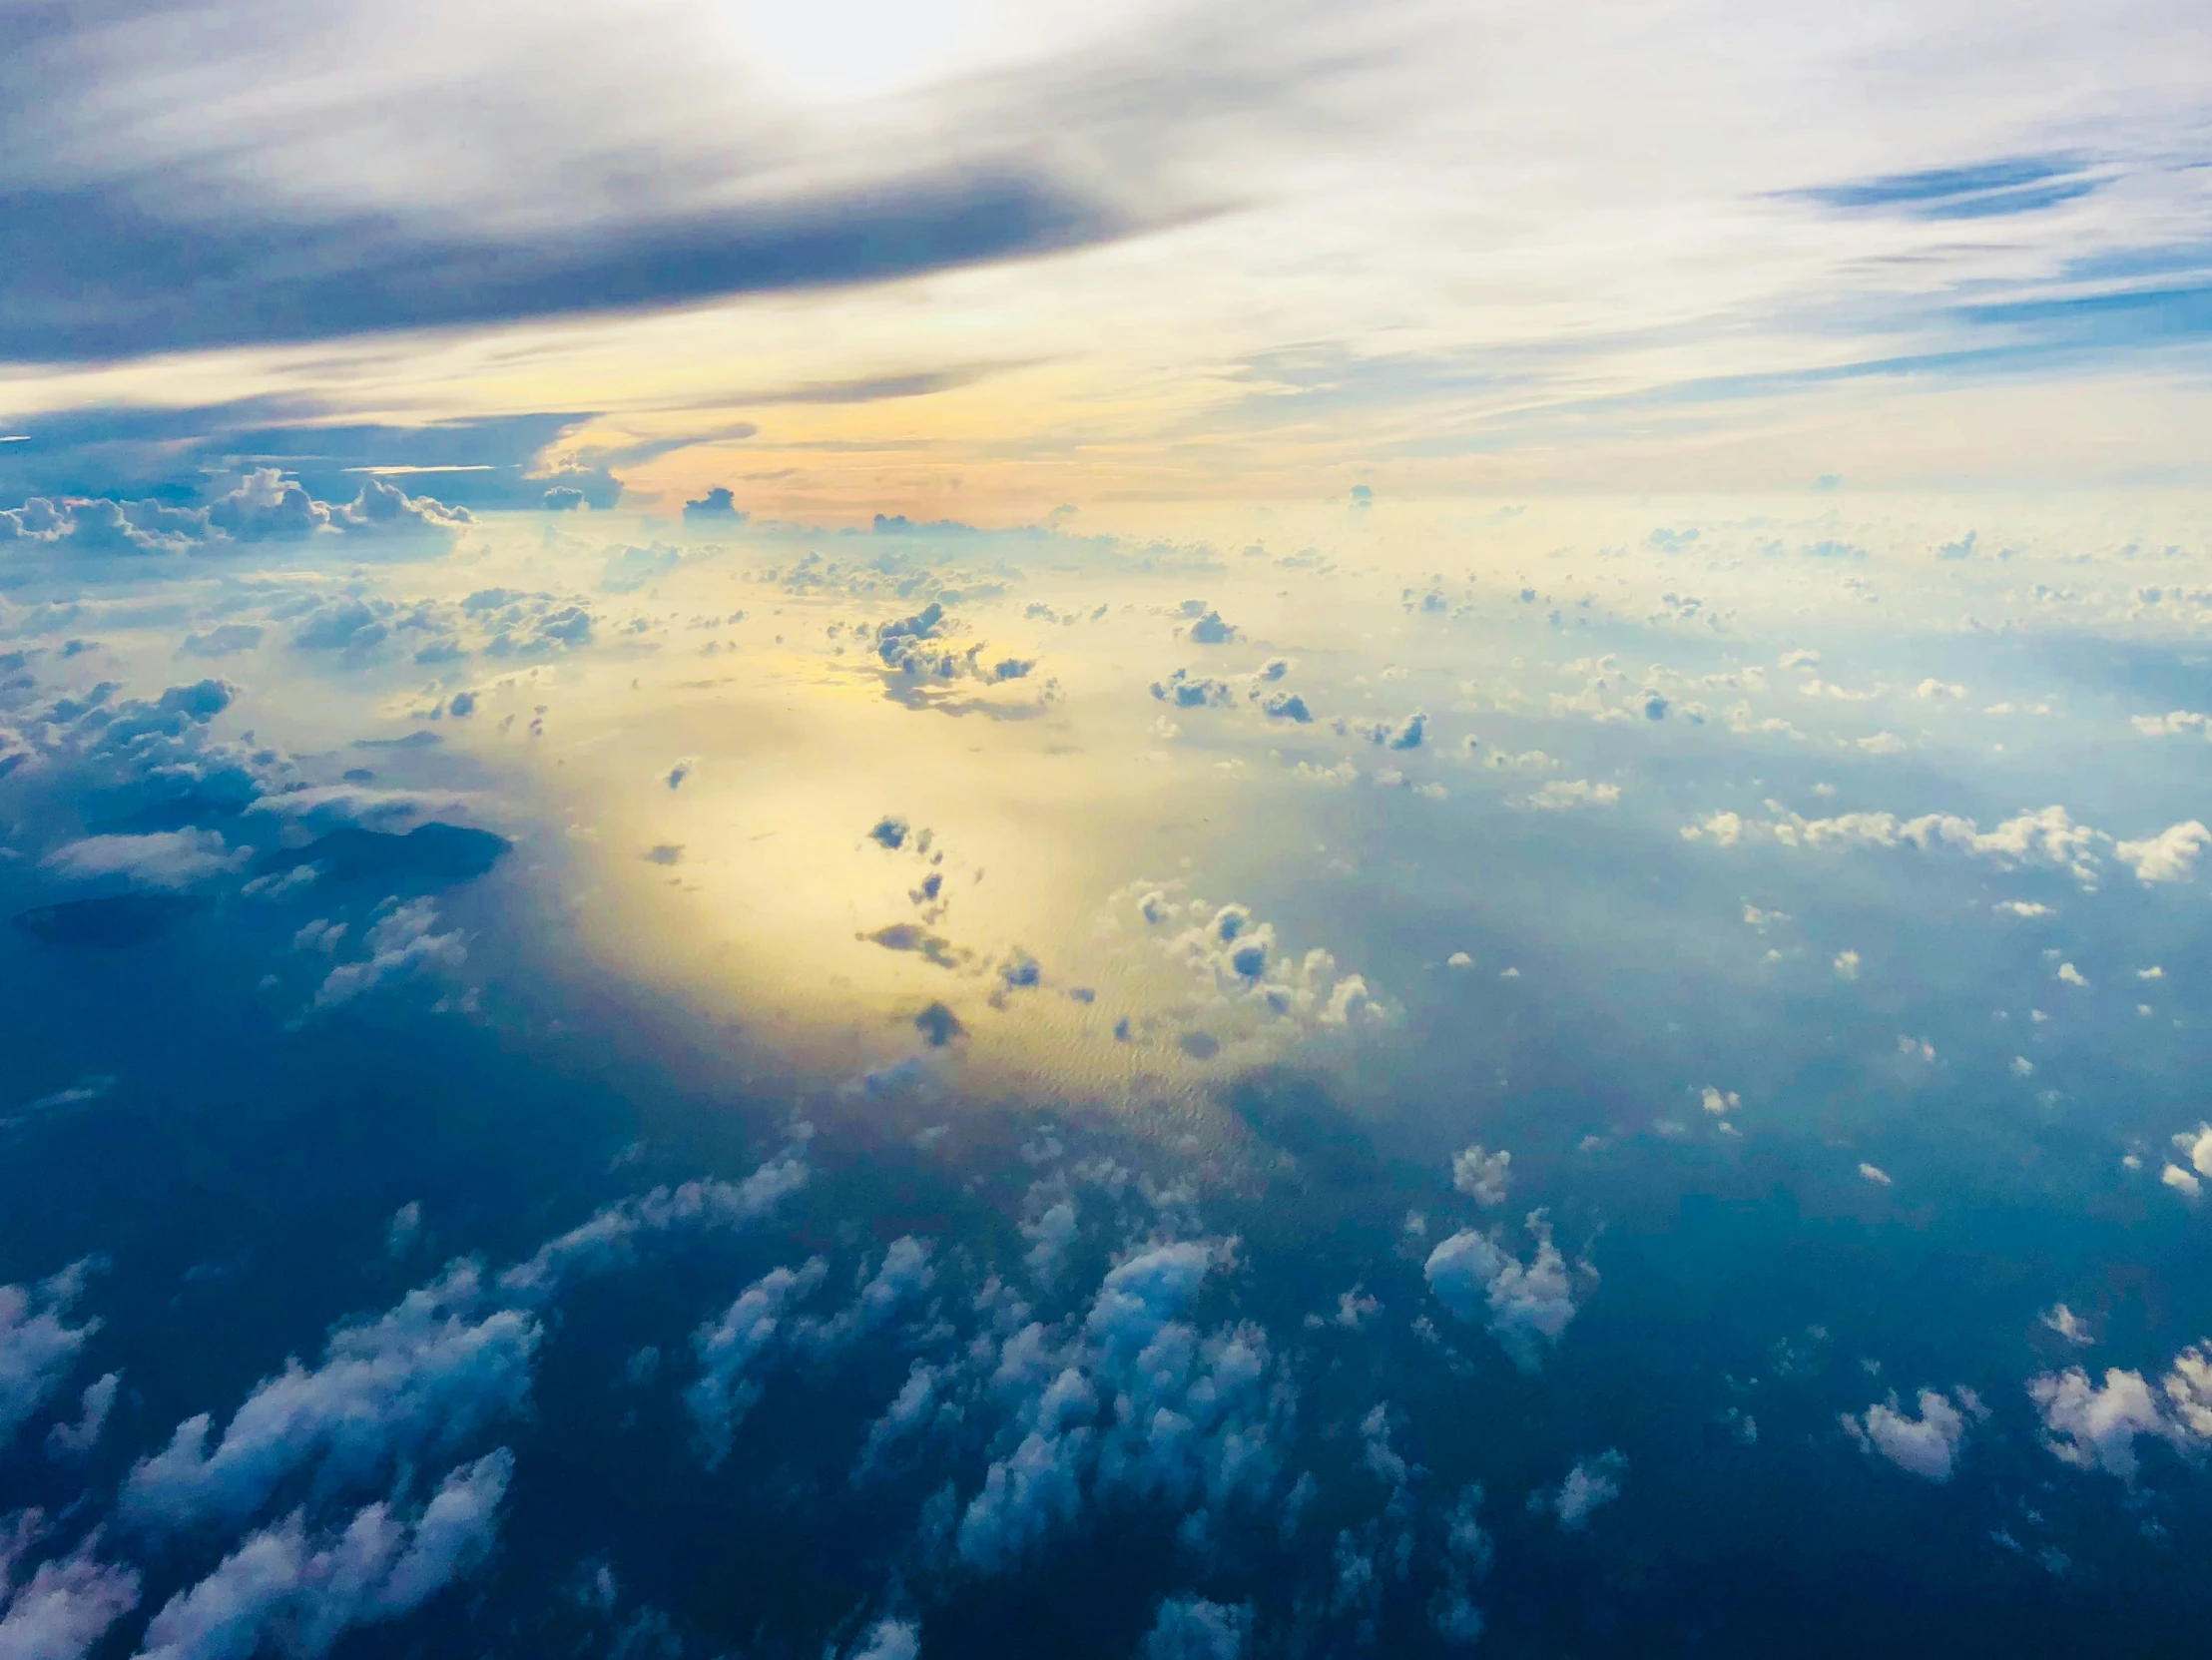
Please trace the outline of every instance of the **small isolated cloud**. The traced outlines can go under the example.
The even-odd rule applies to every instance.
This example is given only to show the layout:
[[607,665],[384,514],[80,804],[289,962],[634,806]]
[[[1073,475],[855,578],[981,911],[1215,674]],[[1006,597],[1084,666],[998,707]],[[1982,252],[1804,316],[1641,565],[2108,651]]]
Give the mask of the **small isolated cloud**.
[[1578,1460],[1556,1489],[1540,1489],[1530,1495],[1529,1511],[1554,1516],[1564,1531],[1580,1531],[1586,1527],[1593,1512],[1618,1498],[1628,1462],[1625,1456],[1616,1449]]
[[1873,1185],[1888,1189],[1894,1185],[1893,1178],[1885,1171],[1871,1163],[1863,1162],[1858,1165],[1858,1173],[1862,1179]]
[[1423,1273],[1431,1290],[1456,1317],[1471,1324],[1487,1316],[1486,1327],[1518,1368],[1531,1373],[1540,1368],[1542,1349],[1556,1344],[1577,1311],[1577,1280],[1593,1282],[1595,1273],[1583,1264],[1573,1273],[1554,1244],[1547,1214],[1537,1209],[1525,1222],[1536,1243],[1535,1255],[1526,1263],[1505,1251],[1494,1238],[1470,1230],[1457,1233],[1437,1246],[1426,1261]]
[[1452,1161],[1452,1177],[1455,1190],[1474,1199],[1485,1208],[1493,1208],[1503,1203],[1506,1198],[1512,1157],[1510,1151],[1487,1152],[1480,1144],[1474,1144],[1455,1155]]
[[[85,1387],[80,1397],[79,1416],[74,1422],[55,1423],[50,1430],[47,1440],[48,1455],[60,1458],[82,1457],[98,1443],[114,1404],[122,1377],[120,1372],[109,1372]],[[0,1645],[0,1655],[5,1653],[4,1645]]]
[[1856,950],[1846,949],[1836,954],[1831,963],[1838,977],[1847,981],[1859,979],[1862,966],[1862,958]]
[[2039,1317],[2040,1324],[2072,1345],[2086,1347],[2095,1341],[2086,1322],[2061,1301]]
[[1965,1432],[1966,1418],[1949,1396],[1930,1388],[1919,1393],[1917,1417],[1903,1410],[1895,1394],[1858,1415],[1843,1414],[1841,1424],[1864,1447],[1889,1459],[1901,1468],[1933,1482],[1946,1482],[1952,1474],[1956,1450]]
[[702,498],[685,502],[682,515],[687,522],[733,525],[744,521],[749,515],[736,506],[733,491],[726,486],[714,486]]
[[677,791],[696,773],[698,765],[697,759],[693,757],[684,757],[675,762],[665,777],[666,786],[672,791]]
[[2212,830],[2199,821],[2190,821],[2174,825],[2150,838],[2115,843],[2114,855],[2131,868],[2143,884],[2184,882],[2192,877],[2199,856],[2212,839]]
[[1550,782],[1512,804],[1529,810],[1555,812],[1617,805],[1622,797],[1618,785],[1575,780]]

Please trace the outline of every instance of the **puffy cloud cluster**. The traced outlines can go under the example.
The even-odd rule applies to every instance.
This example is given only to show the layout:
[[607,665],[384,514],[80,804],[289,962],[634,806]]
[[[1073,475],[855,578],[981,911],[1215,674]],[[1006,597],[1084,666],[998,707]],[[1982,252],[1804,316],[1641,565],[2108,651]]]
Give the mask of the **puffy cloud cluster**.
[[1278,1446],[1287,1430],[1293,1394],[1280,1380],[1264,1332],[1246,1323],[1204,1332],[1185,1318],[1210,1273],[1230,1257],[1222,1242],[1190,1241],[1150,1246],[1110,1270],[1087,1309],[1052,1327],[1029,1318],[1026,1304],[1000,1302],[996,1329],[970,1349],[981,1400],[1001,1417],[984,1482],[962,1509],[952,1541],[960,1561],[987,1572],[1010,1566],[1053,1529],[1074,1523],[1092,1491],[1152,1499],[1185,1512],[1185,1537],[1205,1540],[1226,1505],[1264,1502],[1279,1476]]
[[2154,1385],[2135,1370],[2110,1368],[2098,1384],[2080,1368],[2037,1376],[2026,1386],[2043,1422],[2046,1446],[2063,1461],[2083,1469],[2102,1469],[2131,1483],[2140,1469],[2135,1442],[2146,1434],[2182,1449],[2201,1450],[2212,1445],[2212,1340],[2185,1348]]
[[1887,1401],[1872,1405],[1862,1414],[1842,1414],[1842,1425],[1864,1448],[1882,1455],[1900,1467],[1933,1482],[1946,1482],[1952,1473],[1956,1451],[1966,1431],[1967,1414],[1984,1415],[1971,1390],[1960,1389],[1955,1400],[1939,1391],[1925,1388],[1919,1393],[1917,1417],[1902,1408],[1894,1392]]
[[1810,820],[1770,801],[1771,821],[1746,820],[1734,812],[1716,813],[1681,830],[1683,837],[1731,847],[1756,833],[1793,848],[1913,846],[1925,851],[1940,846],[1995,860],[2002,868],[2047,868],[2063,871],[2088,886],[2096,883],[2104,848],[2146,885],[2190,880],[2202,851],[2212,843],[2212,830],[2197,821],[2182,822],[2146,838],[2126,841],[2074,821],[2063,807],[2053,806],[2016,816],[1983,832],[1974,820],[1936,813],[1907,820],[1886,812],[1860,812]]
[[42,1534],[45,1517],[35,1510],[11,1518],[0,1536],[0,1655],[10,1660],[75,1660],[89,1652],[121,1617],[137,1607],[141,1581],[137,1571],[99,1560],[97,1534],[84,1539],[68,1554],[41,1562],[19,1583],[16,1570]]
[[1533,1257],[1525,1262],[1505,1250],[1495,1237],[1470,1230],[1459,1232],[1433,1248],[1423,1270],[1430,1289],[1458,1319],[1470,1323],[1481,1322],[1522,1372],[1538,1370],[1543,1348],[1557,1344],[1596,1276],[1585,1262],[1571,1270],[1554,1243],[1545,1211],[1530,1212],[1525,1223],[1537,1246]]
[[336,505],[320,501],[273,467],[250,471],[234,488],[200,508],[182,508],[152,500],[125,502],[106,498],[32,499],[19,508],[0,512],[0,543],[39,544],[80,555],[148,555],[214,551],[245,544],[295,543],[330,535],[449,539],[474,521],[466,509],[448,506],[429,497],[412,497],[379,477],[366,478],[353,502]]
[[1363,975],[1340,973],[1332,952],[1316,946],[1300,954],[1284,949],[1272,924],[1256,920],[1248,907],[1235,903],[1216,905],[1197,897],[1182,898],[1182,884],[1139,882],[1116,897],[1132,905],[1159,956],[1176,965],[1189,986],[1210,1008],[1244,1011],[1263,1020],[1305,1027],[1370,1029],[1385,1025],[1394,1017],[1390,1005],[1372,991]]
[[818,1256],[796,1271],[779,1267],[747,1288],[722,1316],[703,1325],[693,1337],[693,1347],[700,1363],[700,1375],[684,1391],[685,1404],[696,1424],[700,1449],[709,1468],[719,1465],[729,1454],[734,1433],[760,1395],[761,1382],[747,1375],[775,1351],[789,1303],[811,1294],[827,1278],[827,1263]]
[[4,1446],[60,1385],[90,1338],[101,1328],[97,1318],[72,1327],[67,1318],[84,1290],[90,1262],[82,1260],[34,1286],[0,1285],[0,1446]]
[[306,1472],[322,1491],[371,1483],[399,1464],[457,1445],[484,1425],[522,1408],[542,1331],[536,1319],[522,1310],[491,1306],[475,1266],[463,1262],[374,1321],[341,1326],[331,1334],[319,1364],[312,1371],[291,1359],[280,1374],[257,1385],[211,1448],[212,1417],[201,1412],[180,1424],[165,1449],[136,1463],[123,1486],[124,1511],[142,1523],[184,1526],[206,1517],[236,1522],[253,1513],[294,1472]]
[[437,911],[433,900],[426,897],[383,907],[366,933],[367,956],[333,967],[316,990],[313,1007],[321,1010],[341,1005],[384,982],[434,967],[455,968],[466,960],[466,947],[459,932],[436,933]]
[[331,1536],[311,1540],[302,1511],[246,1538],[207,1578],[175,1595],[153,1618],[144,1637],[140,1660],[232,1660],[257,1653],[279,1636],[285,1653],[308,1658],[326,1655],[347,1630],[408,1613],[482,1562],[495,1537],[498,1511],[512,1475],[513,1456],[503,1447],[449,1473],[412,1524],[397,1519],[388,1503],[370,1503]]
[[585,1222],[545,1243],[529,1258],[501,1273],[497,1283],[501,1295],[529,1307],[550,1301],[576,1279],[629,1266],[637,1261],[641,1242],[682,1229],[743,1226],[769,1218],[785,1200],[805,1187],[811,1174],[803,1152],[795,1149],[778,1154],[737,1184],[718,1179],[692,1180],[671,1189],[665,1186],[601,1209]]

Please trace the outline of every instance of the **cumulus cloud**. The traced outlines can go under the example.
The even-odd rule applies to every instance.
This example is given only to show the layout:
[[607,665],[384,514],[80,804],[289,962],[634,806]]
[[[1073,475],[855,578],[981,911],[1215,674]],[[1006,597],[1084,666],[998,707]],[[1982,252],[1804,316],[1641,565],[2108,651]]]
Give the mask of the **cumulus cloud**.
[[319,1364],[310,1371],[294,1359],[255,1387],[211,1447],[212,1416],[201,1412],[180,1424],[166,1448],[134,1465],[122,1489],[124,1512],[142,1523],[183,1527],[206,1516],[234,1522],[252,1514],[294,1472],[306,1472],[317,1488],[328,1490],[374,1483],[392,1468],[462,1441],[484,1424],[522,1409],[542,1330],[525,1311],[488,1308],[476,1267],[461,1262],[374,1321],[342,1325],[331,1334]]
[[1510,1174],[1511,1152],[1504,1150],[1489,1153],[1479,1144],[1473,1144],[1454,1156],[1452,1162],[1452,1179],[1455,1190],[1474,1199],[1486,1208],[1494,1208],[1505,1201]]
[[316,991],[313,1006],[319,1010],[341,1005],[384,982],[433,967],[455,968],[466,960],[466,947],[459,932],[436,933],[437,911],[433,900],[423,897],[384,909],[366,932],[367,957],[331,968]]
[[36,1542],[44,1521],[40,1512],[32,1511],[14,1519],[13,1537],[0,1536],[0,1656],[8,1660],[82,1660],[121,1617],[137,1607],[141,1580],[136,1570],[99,1561],[97,1531],[67,1555],[42,1562],[19,1584],[14,1576],[18,1558]]
[[874,1623],[847,1652],[846,1660],[917,1660],[920,1653],[920,1635],[918,1623],[908,1620],[885,1618]]
[[1952,1473],[1955,1453],[1965,1431],[1965,1417],[1949,1397],[1938,1391],[1923,1388],[1918,1398],[1918,1417],[1902,1410],[1894,1393],[1887,1401],[1870,1406],[1862,1415],[1842,1414],[1841,1423],[1861,1444],[1904,1469],[1933,1482],[1946,1482]]
[[1513,805],[1535,811],[1560,812],[1586,808],[1615,806],[1621,800],[1621,791],[1618,785],[1577,780],[1549,781],[1527,796],[1516,801]]
[[[1718,815],[1684,830],[1685,838],[1732,846],[1754,831],[1793,848],[1865,848],[1911,846],[1926,851],[1941,846],[1994,860],[2002,868],[2039,867],[2059,869],[2088,884],[2096,879],[2100,846],[2112,839],[2103,832],[2074,822],[2063,807],[2053,806],[2016,816],[1983,832],[1973,819],[1936,813],[1906,820],[1888,812],[1860,812],[1810,820],[1770,801],[1771,821],[1746,821],[1735,815]],[[2121,843],[2135,852],[2122,855],[2130,862],[2154,843]],[[2165,834],[2173,837],[2189,827],[2177,827]]]
[[1243,1660],[1250,1633],[1253,1611],[1250,1605],[1217,1604],[1192,1594],[1164,1600],[1138,1651],[1138,1660]]
[[721,1317],[700,1327],[692,1343],[700,1364],[700,1377],[684,1390],[684,1402],[694,1421],[701,1454],[710,1468],[719,1465],[729,1453],[735,1431],[761,1394],[762,1381],[748,1374],[775,1354],[788,1304],[811,1294],[827,1276],[827,1263],[818,1256],[796,1271],[779,1267],[747,1288]]
[[1525,1263],[1505,1250],[1493,1237],[1468,1230],[1446,1239],[1431,1252],[1423,1271],[1431,1290],[1457,1318],[1470,1323],[1486,1318],[1487,1329],[1521,1371],[1534,1373],[1540,1365],[1543,1348],[1556,1344],[1577,1311],[1577,1280],[1587,1283],[1596,1277],[1586,1264],[1573,1273],[1556,1247],[1545,1211],[1531,1211],[1525,1223],[1536,1244],[1535,1255]]
[[1613,1448],[1595,1456],[1578,1460],[1557,1489],[1540,1489],[1531,1495],[1528,1508],[1535,1513],[1552,1515],[1564,1531],[1579,1531],[1586,1527],[1592,1512],[1618,1498],[1627,1466],[1627,1457]]
[[2117,842],[2114,855],[2133,870],[2138,880],[2145,884],[2182,882],[2191,879],[2199,856],[2212,839],[2212,830],[2199,821],[2190,821],[2174,825],[2150,838]]
[[961,1512],[953,1542],[961,1561],[994,1572],[1021,1558],[1048,1532],[1075,1522],[1091,1489],[1162,1501],[1185,1510],[1184,1536],[1202,1542],[1225,1504],[1262,1501],[1276,1479],[1289,1395],[1277,1380],[1265,1333],[1247,1323],[1202,1332],[1184,1318],[1209,1275],[1230,1257],[1224,1241],[1184,1241],[1143,1248],[1109,1272],[1088,1307],[1050,1328],[1017,1311],[1010,1332],[980,1349],[989,1374],[982,1393],[1004,1416],[982,1485]]
[[2131,1484],[2140,1469],[2135,1442],[2146,1435],[2198,1452],[2212,1444],[2212,1339],[2183,1349],[2154,1385],[2135,1370],[2109,1368],[2098,1384],[2080,1368],[2038,1375],[2026,1387],[2042,1419],[2045,1445],[2062,1460],[2084,1470],[2101,1469]]
[[249,848],[230,849],[221,834],[211,830],[187,830],[139,834],[105,834],[75,840],[47,855],[41,866],[71,880],[88,880],[120,876],[135,886],[175,890],[192,886],[216,876],[238,871],[252,854]]
[[657,1187],[647,1194],[602,1208],[584,1223],[546,1242],[528,1259],[502,1272],[497,1289],[507,1298],[532,1306],[552,1300],[573,1280],[634,1264],[643,1241],[682,1229],[744,1226],[765,1219],[807,1184],[811,1172],[803,1154],[795,1150],[778,1154],[737,1184],[718,1179],[692,1180],[675,1187]]
[[80,1415],[76,1421],[57,1423],[50,1429],[47,1442],[49,1454],[56,1457],[78,1457],[88,1452],[99,1440],[115,1401],[122,1376],[119,1372],[109,1372],[85,1387],[80,1398]]
[[397,1519],[388,1503],[370,1503],[332,1535],[310,1539],[301,1511],[275,1527],[251,1534],[203,1580],[177,1593],[155,1616],[147,1629],[139,1660],[234,1660],[260,1652],[278,1636],[286,1653],[310,1658],[325,1655],[348,1630],[410,1612],[483,1561],[496,1535],[498,1512],[512,1475],[513,1456],[504,1447],[450,1473],[412,1524]]
[[1301,954],[1284,949],[1272,924],[1260,920],[1242,903],[1212,904],[1199,898],[1184,898],[1182,882],[1155,883],[1139,881],[1116,895],[1116,904],[1130,904],[1160,956],[1180,969],[1186,984],[1216,1010],[1242,1013],[1265,1023],[1322,1028],[1377,1028],[1394,1019],[1393,1007],[1372,991],[1363,975],[1340,973],[1332,952],[1316,946]]
[[67,1318],[83,1292],[91,1264],[88,1258],[33,1286],[0,1286],[0,1446],[4,1446],[61,1383],[89,1340],[102,1326],[97,1318],[72,1327]]

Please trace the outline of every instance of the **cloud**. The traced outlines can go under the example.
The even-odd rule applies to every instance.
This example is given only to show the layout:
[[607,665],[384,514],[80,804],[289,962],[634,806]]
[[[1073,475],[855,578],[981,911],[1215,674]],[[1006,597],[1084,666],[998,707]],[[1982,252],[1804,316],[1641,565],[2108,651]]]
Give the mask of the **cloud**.
[[818,1356],[831,1355],[886,1326],[905,1304],[926,1294],[936,1279],[929,1262],[934,1248],[930,1242],[911,1236],[903,1236],[891,1242],[880,1265],[859,1287],[853,1302],[829,1321],[809,1320],[795,1328],[794,1339]]
[[2114,849],[2116,858],[2133,869],[2139,881],[2145,884],[2182,882],[2191,878],[2199,855],[2212,840],[2212,830],[2199,821],[2190,821],[2174,825],[2148,839],[2118,842]]
[[512,1454],[503,1447],[449,1473],[416,1520],[402,1523],[382,1501],[360,1509],[337,1533],[310,1540],[301,1511],[273,1528],[251,1534],[206,1578],[171,1597],[148,1626],[139,1660],[235,1660],[258,1653],[279,1636],[285,1652],[311,1659],[326,1654],[348,1630],[410,1612],[480,1563],[491,1549],[513,1466]]
[[42,860],[42,866],[66,878],[80,881],[120,875],[135,886],[168,890],[183,889],[242,868],[252,849],[230,849],[221,834],[212,830],[186,830],[142,834],[110,834],[84,838],[61,846]]
[[921,1651],[919,1626],[915,1621],[886,1618],[876,1621],[847,1652],[846,1660],[918,1660]]
[[827,1263],[818,1256],[796,1271],[780,1267],[748,1287],[721,1317],[702,1326],[691,1340],[701,1368],[700,1375],[683,1392],[685,1405],[693,1418],[702,1456],[711,1469],[727,1458],[735,1431],[760,1395],[762,1383],[747,1373],[775,1354],[787,1305],[812,1294],[827,1276]]
[[1622,797],[1618,785],[1575,780],[1548,782],[1526,797],[1511,804],[1534,811],[1560,812],[1592,807],[1616,806]]
[[437,912],[434,901],[426,897],[382,909],[364,937],[370,954],[360,960],[340,964],[330,970],[316,990],[312,1006],[318,1010],[339,1006],[388,981],[433,967],[455,968],[466,960],[466,947],[458,931],[436,934]]
[[1452,1181],[1455,1190],[1474,1199],[1486,1208],[1493,1208],[1503,1203],[1506,1197],[1512,1154],[1508,1151],[1487,1152],[1480,1144],[1473,1144],[1454,1156],[1452,1162]]
[[57,1388],[101,1323],[96,1318],[76,1327],[68,1324],[67,1317],[82,1294],[93,1261],[86,1258],[34,1286],[0,1286],[0,1448],[10,1439]]
[[746,1226],[772,1216],[785,1200],[805,1188],[811,1172],[802,1152],[787,1151],[765,1162],[740,1183],[717,1179],[693,1180],[674,1188],[658,1187],[645,1195],[605,1207],[582,1224],[544,1243],[530,1258],[502,1272],[496,1285],[502,1295],[534,1306],[552,1300],[573,1280],[634,1264],[641,1242],[683,1229]]
[[1300,954],[1285,950],[1273,925],[1255,918],[1247,905],[1181,897],[1184,883],[1139,881],[1115,894],[1109,913],[1119,923],[1122,906],[1130,907],[1145,930],[1150,948],[1180,971],[1186,985],[1224,1015],[1239,1014],[1266,1024],[1327,1029],[1376,1029],[1396,1018],[1394,1007],[1372,990],[1363,975],[1339,973],[1334,954],[1318,946]]
[[1843,1414],[1841,1422],[1856,1439],[1907,1471],[1934,1482],[1946,1482],[1952,1474],[1955,1452],[1965,1432],[1965,1418],[1947,1396],[1938,1391],[1924,1388],[1919,1395],[1919,1417],[1902,1412],[1894,1393],[1886,1403],[1877,1403],[1858,1416]]
[[683,517],[689,523],[723,523],[735,525],[746,520],[750,515],[736,507],[733,492],[725,486],[714,486],[701,499],[688,501],[684,504]]
[[[1547,1215],[1541,1210],[1530,1213],[1525,1224],[1537,1243],[1534,1257],[1525,1263],[1504,1251],[1492,1237],[1465,1230],[1438,1244],[1425,1262],[1424,1276],[1432,1292],[1461,1320],[1471,1323],[1487,1315],[1487,1328],[1519,1370],[1532,1373],[1540,1368],[1542,1349],[1556,1344],[1577,1311],[1575,1279],[1553,1241]],[[1584,1264],[1579,1271],[1584,1280],[1594,1277]]]
[[20,1585],[13,1582],[14,1556],[34,1542],[42,1516],[36,1510],[18,1519],[15,1539],[0,1539],[0,1655],[9,1660],[82,1660],[118,1620],[137,1606],[141,1581],[134,1569],[101,1562],[95,1554],[100,1539],[97,1532],[83,1540],[69,1555],[41,1563]]
[[49,1431],[47,1446],[50,1457],[77,1457],[89,1452],[98,1442],[114,1404],[121,1381],[122,1373],[110,1371],[85,1388],[80,1399],[80,1418],[74,1423],[56,1423]]
[[[136,186],[87,184],[22,193],[8,226],[41,225],[43,258],[1,233],[0,357],[55,361],[668,306],[724,295],[828,287],[1023,258],[1116,240],[1135,228],[1129,216],[1012,162],[988,172],[948,165],[888,171],[862,185],[785,204],[764,202],[610,218],[561,216],[494,234],[474,217],[425,212],[394,225],[388,216],[329,204],[311,212],[231,193],[227,204],[203,197],[187,218],[176,200],[157,213],[147,203],[170,193],[169,169],[150,156]],[[97,283],[99,307],[85,308],[85,283]],[[182,273],[224,273],[220,280],[187,280]]]
[[1578,1460],[1557,1489],[1541,1489],[1530,1495],[1529,1510],[1554,1515],[1563,1531],[1580,1531],[1586,1527],[1592,1512],[1618,1498],[1628,1461],[1618,1450],[1610,1449],[1595,1456]]
[[1159,1501],[1185,1514],[1184,1537],[1204,1541],[1225,1504],[1263,1501],[1280,1471],[1276,1443],[1286,1429],[1289,1395],[1280,1385],[1264,1332],[1246,1323],[1203,1332],[1183,1319],[1209,1275],[1231,1257],[1226,1241],[1186,1241],[1143,1247],[1109,1272],[1088,1307],[1057,1328],[1030,1321],[980,1349],[988,1369],[987,1397],[1006,1413],[982,1484],[961,1513],[954,1542],[960,1560],[981,1571],[999,1571],[1020,1559],[1050,1531],[1072,1524],[1084,1509],[1086,1488]]
[[2131,1484],[2140,1469],[2134,1443],[2145,1435],[2198,1451],[2212,1444],[2212,1339],[2181,1350],[2155,1387],[2136,1370],[2108,1369],[2101,1383],[2093,1383],[2082,1368],[2039,1375],[2028,1383],[2027,1391],[2042,1419],[2045,1445],[2062,1460],[2084,1470],[2101,1469]]
[[1153,1624],[1138,1649],[1138,1660],[1243,1660],[1251,1631],[1253,1611],[1249,1604],[1219,1604],[1191,1594],[1162,1600]]
[[166,1448],[134,1465],[123,1486],[123,1512],[142,1524],[181,1527],[207,1517],[236,1522],[251,1514],[294,1473],[306,1473],[320,1490],[376,1483],[393,1467],[463,1441],[484,1424],[522,1410],[542,1330],[529,1313],[487,1307],[477,1269],[461,1262],[374,1321],[338,1326],[312,1371],[291,1358],[281,1373],[257,1384],[211,1449],[212,1418],[203,1411],[180,1424]]

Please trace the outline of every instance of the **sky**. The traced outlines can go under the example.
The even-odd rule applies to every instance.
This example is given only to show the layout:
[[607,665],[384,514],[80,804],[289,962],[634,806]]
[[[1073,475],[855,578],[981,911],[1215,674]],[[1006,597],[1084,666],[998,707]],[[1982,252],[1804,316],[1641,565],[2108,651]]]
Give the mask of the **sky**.
[[2197,1653],[2212,1612],[2212,432],[2207,18],[2187,6],[1875,7],[863,3],[0,5],[0,1660],[364,1660],[432,1654],[649,1660],[1273,1660]]
[[1497,6],[830,4],[806,9],[643,0],[608,6],[10,6],[1,185],[11,199],[1,398],[26,485],[90,489],[103,463],[154,484],[251,453],[270,428],[368,427],[358,465],[601,467],[664,512],[722,482],[767,513],[841,524],[879,510],[997,525],[1033,522],[1055,506],[1328,498],[1360,482],[1405,494],[1801,489],[1830,474],[1867,488],[2201,487],[2208,241],[2202,10],[2181,4],[1986,6]]

